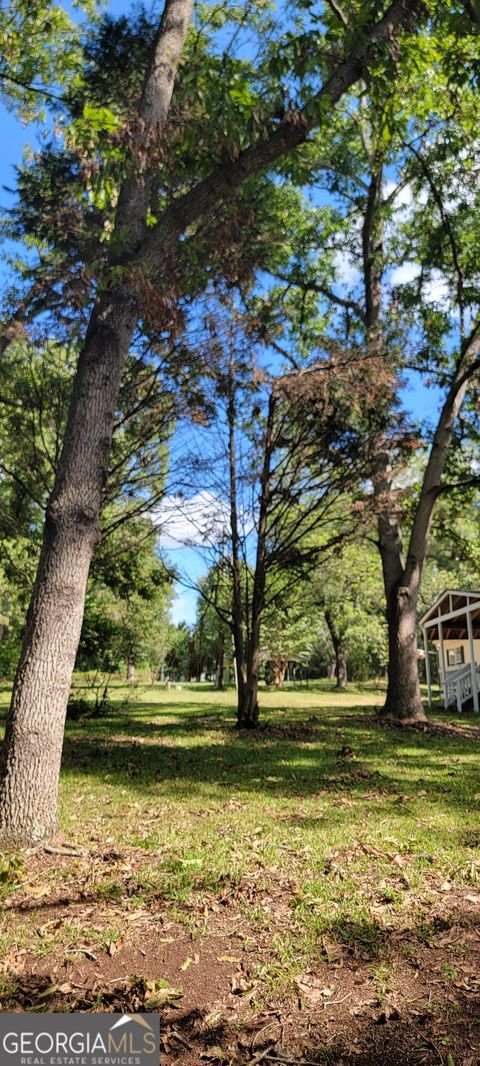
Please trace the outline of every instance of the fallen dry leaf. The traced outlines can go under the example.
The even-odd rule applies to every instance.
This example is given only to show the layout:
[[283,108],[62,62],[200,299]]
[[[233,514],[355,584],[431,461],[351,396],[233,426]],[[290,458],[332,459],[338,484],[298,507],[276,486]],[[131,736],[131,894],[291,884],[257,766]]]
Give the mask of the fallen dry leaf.
[[313,1005],[323,1001],[329,998],[333,995],[333,990],[329,987],[323,987],[321,979],[309,974],[303,974],[296,981],[297,986],[302,997]]
[[337,961],[342,958],[345,951],[345,946],[339,944],[325,936],[322,939],[322,947],[328,962],[332,962]]
[[200,1053],[200,1058],[202,1059],[212,1061],[225,1061],[229,1058],[219,1045],[215,1045]]

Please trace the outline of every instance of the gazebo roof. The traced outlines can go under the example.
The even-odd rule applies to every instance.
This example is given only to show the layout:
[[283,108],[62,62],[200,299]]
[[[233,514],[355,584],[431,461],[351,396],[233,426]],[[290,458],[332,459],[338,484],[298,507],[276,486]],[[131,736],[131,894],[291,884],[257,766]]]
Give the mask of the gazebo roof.
[[473,636],[480,639],[480,591],[468,590],[455,590],[447,589],[437,599],[420,620],[420,624],[427,629],[429,638],[433,640],[439,639],[439,621],[443,626],[443,639],[466,639],[468,635],[467,624],[467,614],[471,615]]

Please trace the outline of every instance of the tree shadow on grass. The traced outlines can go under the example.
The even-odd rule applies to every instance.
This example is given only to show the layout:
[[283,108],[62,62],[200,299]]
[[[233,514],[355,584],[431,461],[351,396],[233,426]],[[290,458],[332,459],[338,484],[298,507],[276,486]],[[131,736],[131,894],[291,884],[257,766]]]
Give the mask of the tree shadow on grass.
[[334,706],[298,709],[285,715],[281,707],[267,709],[260,730],[247,733],[235,730],[234,708],[208,702],[201,705],[195,701],[164,705],[139,701],[98,718],[87,718],[67,723],[62,770],[64,778],[80,774],[131,788],[149,798],[161,788],[162,796],[191,799],[197,786],[205,797],[213,797],[221,802],[230,790],[252,792],[264,797],[309,798],[341,792],[359,800],[370,797],[377,810],[383,808],[391,814],[392,803],[402,803],[405,815],[421,794],[445,808],[476,812],[478,791],[477,758],[480,750],[468,737],[431,735],[418,732],[403,732],[377,728],[374,715],[361,708],[345,709]]
[[[134,789],[150,797],[161,785],[162,796],[192,799],[197,785],[206,796],[222,800],[227,790],[253,792],[265,796],[311,798],[340,792],[360,800],[365,796],[378,808],[399,802],[405,815],[422,794],[426,801],[461,810],[476,810],[475,796],[478,791],[477,760],[471,759],[472,746],[467,740],[455,739],[443,741],[420,734],[392,738],[366,728],[359,737],[358,728],[345,719],[308,732],[305,739],[285,739],[260,733],[250,737],[219,725],[218,721],[186,723],[157,723],[142,721],[116,720],[116,735],[110,723],[82,723],[67,732],[64,749],[63,777],[80,773]],[[384,763],[380,772],[374,765],[377,759]]]

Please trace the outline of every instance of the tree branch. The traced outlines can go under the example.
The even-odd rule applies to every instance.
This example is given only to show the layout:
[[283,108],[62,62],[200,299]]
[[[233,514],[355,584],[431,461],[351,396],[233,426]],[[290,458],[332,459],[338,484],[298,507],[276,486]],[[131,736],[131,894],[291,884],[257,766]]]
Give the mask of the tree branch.
[[332,291],[326,286],[318,282],[300,280],[296,278],[289,278],[282,274],[277,272],[276,276],[281,280],[294,286],[305,292],[311,291],[323,295],[331,302],[339,306],[352,311],[363,321],[365,321],[365,311],[358,302],[352,299],[339,296]]
[[351,53],[336,69],[303,111],[291,112],[265,139],[243,151],[235,161],[219,165],[213,173],[182,196],[172,202],[141,245],[136,260],[138,267],[152,276],[159,274],[167,251],[172,249],[178,236],[190,225],[207,214],[220,202],[227,198],[249,177],[267,168],[277,160],[305,142],[312,131],[326,121],[322,106],[328,105],[327,112],[335,105],[344,93],[360,79],[379,45],[390,42],[397,29],[413,24],[423,10],[416,0],[393,0],[381,20],[364,29]]

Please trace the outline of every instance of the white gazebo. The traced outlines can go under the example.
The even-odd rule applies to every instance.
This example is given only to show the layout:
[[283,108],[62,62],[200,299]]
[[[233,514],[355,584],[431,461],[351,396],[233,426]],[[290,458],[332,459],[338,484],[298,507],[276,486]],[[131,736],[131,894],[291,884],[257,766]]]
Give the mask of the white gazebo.
[[429,706],[431,706],[431,673],[427,642],[432,641],[436,649],[440,684],[445,708],[455,704],[459,713],[467,702],[471,701],[475,712],[479,712],[480,666],[480,592],[465,590],[446,590],[435,602],[420,620],[424,640]]

